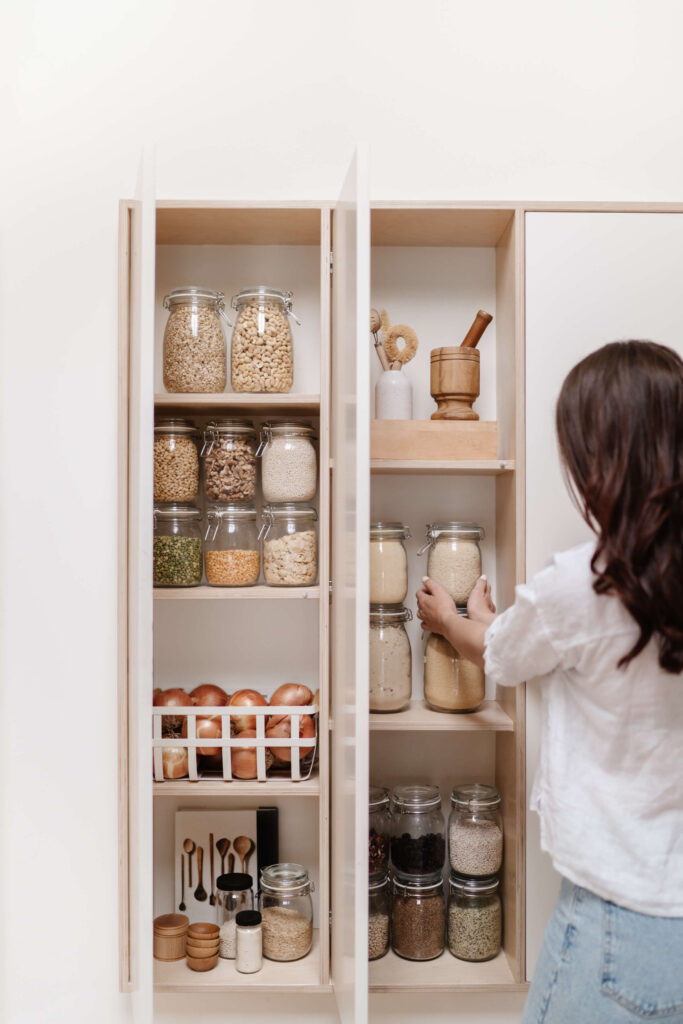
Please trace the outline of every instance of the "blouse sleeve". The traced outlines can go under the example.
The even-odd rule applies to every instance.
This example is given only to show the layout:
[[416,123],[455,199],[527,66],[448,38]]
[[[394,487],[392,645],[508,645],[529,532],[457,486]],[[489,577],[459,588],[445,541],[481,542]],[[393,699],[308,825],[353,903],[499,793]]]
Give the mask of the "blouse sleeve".
[[486,675],[495,685],[514,686],[529,679],[549,673],[560,664],[561,658],[552,643],[537,603],[537,595],[533,585],[523,584],[516,587],[516,596],[514,604],[494,620],[486,631],[484,658]]

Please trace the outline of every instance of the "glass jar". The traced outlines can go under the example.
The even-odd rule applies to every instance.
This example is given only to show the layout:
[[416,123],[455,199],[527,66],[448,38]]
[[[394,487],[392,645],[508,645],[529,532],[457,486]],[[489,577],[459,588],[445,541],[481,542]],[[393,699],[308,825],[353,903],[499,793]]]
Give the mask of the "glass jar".
[[232,336],[231,351],[231,373],[232,387],[235,392],[289,392],[293,384],[293,342],[289,319],[290,315],[300,322],[292,312],[292,293],[267,286],[258,286],[241,290],[232,300],[232,306],[238,312]]
[[451,796],[451,811],[449,819],[449,857],[452,870],[460,874],[475,877],[489,876],[498,872],[502,866],[503,844],[503,826],[500,808],[501,800],[499,792],[494,786],[476,783],[454,787]]
[[263,566],[265,582],[272,586],[307,586],[315,583],[318,571],[317,540],[316,526],[317,512],[313,508],[291,504],[279,505],[265,505],[261,535],[263,542]]
[[396,712],[402,710],[410,701],[412,689],[412,663],[411,648],[405,624],[412,619],[412,612],[402,605],[371,605],[369,639],[369,709],[376,712]]
[[228,505],[210,505],[207,509],[207,528],[204,541],[204,563],[207,583],[212,586],[242,587],[257,584],[260,574],[260,546],[258,538],[257,513],[254,506]]
[[369,917],[368,926],[368,957],[370,961],[381,958],[389,951],[390,939],[391,894],[389,873],[385,872],[383,874],[371,877],[369,881],[368,904]]
[[445,827],[439,790],[436,785],[405,785],[394,788],[392,795],[392,822],[391,863],[395,870],[404,875],[427,875],[442,871],[445,858]]
[[169,314],[163,337],[163,379],[166,390],[173,393],[212,393],[225,391],[227,375],[227,349],[222,320],[229,324],[224,312],[224,297],[223,293],[193,286],[173,289],[162,301]]
[[236,917],[237,929],[236,933],[237,941],[236,968],[238,972],[248,974],[257,973],[262,967],[262,927],[261,914],[256,911],[241,911]]
[[396,954],[406,959],[420,961],[434,959],[442,954],[445,944],[445,899],[443,881],[440,873],[416,876],[409,876],[398,873],[393,878],[391,932],[393,949]]
[[500,951],[502,934],[502,908],[498,890],[499,880],[497,876],[470,878],[451,873],[449,883],[447,934],[449,951],[457,958],[468,961],[479,962],[493,959]]
[[[424,696],[427,703],[434,710],[444,712],[470,712],[475,710],[485,698],[485,677],[483,668],[468,660],[442,636],[438,634],[430,634],[426,642],[424,661]],[[465,609],[458,609],[458,614],[467,618]]]
[[165,505],[154,504],[153,574],[154,587],[188,587],[200,585],[202,576],[202,546],[201,515],[198,509],[190,505],[177,504]]
[[276,503],[311,501],[315,496],[317,488],[317,458],[313,442],[314,430],[309,424],[295,422],[264,423],[261,435],[261,442],[258,453],[262,456],[262,486],[264,501]]
[[252,879],[251,875],[244,873],[228,873],[219,876],[216,881],[216,905],[217,923],[219,927],[219,954],[222,958],[231,959],[236,959],[236,917],[239,912],[253,910],[253,902]]
[[370,604],[400,604],[405,600],[408,590],[408,571],[407,554],[404,542],[412,536],[408,525],[395,522],[374,522],[370,528]]
[[204,492],[207,499],[222,502],[240,502],[253,501],[256,493],[256,432],[253,423],[230,419],[222,419],[208,423],[204,432],[204,442],[201,453],[204,459]]
[[312,946],[313,910],[311,894],[314,890],[313,882],[309,878],[306,868],[295,863],[281,863],[261,869],[260,904],[262,917],[263,955],[269,959],[279,961],[297,960],[308,954]]
[[192,502],[197,497],[199,485],[199,461],[197,447],[198,432],[192,423],[183,419],[164,419],[156,422],[154,430],[154,501],[163,503],[176,502]]
[[387,873],[389,864],[389,856],[391,837],[391,820],[388,790],[382,787],[370,787],[369,794],[369,876]]
[[442,522],[427,525],[427,541],[418,552],[419,556],[429,549],[427,575],[443,586],[457,605],[465,606],[475,583],[482,573],[481,549],[479,543],[484,536],[484,529],[474,522]]

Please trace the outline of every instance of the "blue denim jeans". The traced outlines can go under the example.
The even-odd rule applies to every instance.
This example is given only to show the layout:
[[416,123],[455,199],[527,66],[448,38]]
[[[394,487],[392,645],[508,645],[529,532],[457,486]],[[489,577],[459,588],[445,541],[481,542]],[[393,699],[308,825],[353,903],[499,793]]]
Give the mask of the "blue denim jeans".
[[640,1021],[664,1021],[668,1024],[683,1024],[683,918],[663,918],[640,914],[615,905],[564,879],[559,900],[546,929],[543,945],[523,1015],[522,1024],[636,1024]]

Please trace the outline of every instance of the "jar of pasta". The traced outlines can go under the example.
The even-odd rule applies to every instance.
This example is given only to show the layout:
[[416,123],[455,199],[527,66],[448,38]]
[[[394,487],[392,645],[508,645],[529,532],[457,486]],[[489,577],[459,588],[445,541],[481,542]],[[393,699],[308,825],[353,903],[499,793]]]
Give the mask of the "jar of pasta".
[[402,605],[371,605],[369,643],[369,709],[376,712],[394,712],[402,710],[410,701],[412,690],[412,661],[410,641],[404,624],[413,618],[411,611]]
[[403,523],[393,522],[373,522],[370,528],[370,603],[375,604],[400,604],[405,600],[408,590],[408,569],[405,542],[411,535],[409,527]]
[[224,293],[192,286],[173,289],[164,299],[163,304],[169,313],[163,340],[163,380],[166,391],[176,393],[212,393],[225,391],[227,372],[227,349],[222,320],[231,325],[224,312]]
[[263,543],[263,566],[265,582],[272,586],[308,586],[314,584],[317,578],[318,568],[316,521],[317,513],[314,508],[292,504],[269,505],[264,508],[261,535]]
[[317,458],[313,442],[314,429],[306,423],[292,422],[264,423],[261,434],[261,443],[257,454],[262,456],[262,486],[264,501],[274,503],[311,501],[315,496],[317,488]]
[[[467,659],[442,636],[438,634],[430,634],[426,642],[424,661],[424,697],[429,706],[436,711],[447,712],[470,712],[475,710],[485,698],[485,678],[483,669]],[[466,611],[459,609],[457,613],[466,618]]]
[[232,387],[235,392],[289,392],[293,384],[293,342],[289,319],[290,315],[300,324],[292,310],[292,292],[264,286],[257,286],[241,290],[232,300],[232,306],[238,312],[232,336],[231,351],[231,373]]
[[207,499],[214,502],[250,502],[254,500],[256,489],[256,432],[252,423],[233,419],[220,419],[208,423],[204,431],[204,441],[201,454],[204,460],[204,492]]
[[496,875],[479,878],[469,878],[452,872],[450,876],[447,923],[448,948],[454,956],[465,961],[480,962],[493,959],[500,951],[502,932],[502,911],[499,893],[499,880]]
[[154,501],[163,503],[182,502],[193,502],[197,496],[199,484],[199,461],[197,447],[198,432],[192,423],[186,420],[169,418],[156,421],[154,432]]
[[484,536],[484,529],[474,522],[442,522],[427,525],[427,541],[418,552],[418,556],[429,550],[427,575],[443,586],[457,605],[466,606],[470,594],[477,580],[482,575],[482,564],[480,542]]
[[158,505],[154,506],[153,573],[154,587],[188,587],[200,585],[202,576],[202,548],[201,515],[199,510],[193,506],[180,504]]
[[204,544],[204,561],[207,584],[214,586],[251,586],[257,583],[260,575],[260,546],[258,538],[257,512],[254,506],[228,505],[210,505],[207,509],[207,527]]

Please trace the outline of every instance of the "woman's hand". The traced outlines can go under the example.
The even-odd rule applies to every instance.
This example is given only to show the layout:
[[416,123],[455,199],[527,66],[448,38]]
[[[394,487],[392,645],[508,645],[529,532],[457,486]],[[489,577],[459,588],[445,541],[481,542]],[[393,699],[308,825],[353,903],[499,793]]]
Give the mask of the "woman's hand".
[[443,635],[448,629],[450,623],[457,614],[455,604],[449,594],[441,585],[427,577],[423,578],[423,588],[417,592],[418,618],[422,621],[423,629],[426,631]]
[[467,607],[468,616],[470,620],[479,622],[489,625],[495,617],[496,609],[491,597],[491,588],[486,576],[481,576],[476,582],[468,600]]

